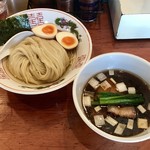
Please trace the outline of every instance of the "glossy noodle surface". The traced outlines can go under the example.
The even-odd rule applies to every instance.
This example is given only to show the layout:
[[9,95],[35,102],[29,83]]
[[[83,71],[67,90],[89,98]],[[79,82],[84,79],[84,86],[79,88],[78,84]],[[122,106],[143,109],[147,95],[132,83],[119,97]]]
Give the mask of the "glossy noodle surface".
[[58,80],[63,74],[66,70],[69,65],[69,57],[65,49],[55,40],[48,40],[40,38],[35,36],[30,36],[32,37],[28,37],[16,46],[11,49],[11,53],[6,62],[7,67],[10,73],[16,77],[14,78],[16,78],[28,84],[36,84],[34,85],[48,83]]

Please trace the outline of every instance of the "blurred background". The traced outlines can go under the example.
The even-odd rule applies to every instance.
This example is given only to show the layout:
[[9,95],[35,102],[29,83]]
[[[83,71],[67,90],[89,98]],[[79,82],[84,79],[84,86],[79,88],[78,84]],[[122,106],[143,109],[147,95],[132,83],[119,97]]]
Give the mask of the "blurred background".
[[91,22],[96,20],[98,15],[102,13],[103,11],[103,3],[107,2],[108,0],[71,0],[7,0],[8,13],[8,17],[9,16],[20,11],[33,8],[47,8],[58,9],[69,13],[73,15],[79,19],[84,22]]
[[8,14],[9,15],[10,15],[17,12],[24,10],[26,10],[28,6],[28,0],[7,0]]
[[[38,7],[45,8],[43,7],[48,8],[57,8],[57,1],[59,0],[7,0],[8,10],[8,14],[10,15],[17,12],[31,8],[40,8]],[[102,2],[107,2],[107,0],[99,0]],[[77,0],[74,0],[75,3]]]

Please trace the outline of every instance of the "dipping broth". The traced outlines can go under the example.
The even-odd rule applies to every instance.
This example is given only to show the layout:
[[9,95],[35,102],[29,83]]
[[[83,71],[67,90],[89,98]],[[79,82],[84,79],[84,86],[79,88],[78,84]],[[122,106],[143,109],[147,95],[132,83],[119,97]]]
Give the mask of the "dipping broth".
[[[148,128],[150,123],[150,89],[148,85],[139,77],[129,72],[121,70],[106,70],[104,71],[99,73],[92,77],[85,86],[82,97],[83,107],[86,115],[89,120],[97,127],[107,133],[123,137],[127,137],[136,135],[142,132]],[[115,104],[96,104],[94,103],[98,101],[98,95],[103,93],[107,95],[116,93],[122,96],[122,95],[129,96],[133,97],[137,95],[142,98],[143,102],[142,101],[138,103],[138,101],[134,102],[136,103],[130,102],[134,104],[133,105],[128,102],[124,104],[125,103]],[[125,98],[120,101],[126,101],[126,98]],[[102,97],[100,97],[100,102]]]

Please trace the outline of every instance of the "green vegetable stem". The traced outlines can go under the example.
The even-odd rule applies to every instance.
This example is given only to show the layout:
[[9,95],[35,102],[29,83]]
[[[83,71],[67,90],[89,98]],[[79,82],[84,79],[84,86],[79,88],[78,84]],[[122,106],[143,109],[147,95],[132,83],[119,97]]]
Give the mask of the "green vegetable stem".
[[142,94],[122,94],[118,93],[106,92],[99,92],[101,93],[97,93],[97,97],[94,101],[93,100],[91,104],[94,105],[129,105],[133,106],[138,105],[144,103],[144,96],[143,98]]

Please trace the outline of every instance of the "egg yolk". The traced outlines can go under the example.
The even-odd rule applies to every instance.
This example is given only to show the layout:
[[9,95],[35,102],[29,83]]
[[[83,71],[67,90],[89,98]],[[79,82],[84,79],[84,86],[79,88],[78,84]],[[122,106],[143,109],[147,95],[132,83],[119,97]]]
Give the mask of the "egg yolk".
[[63,38],[62,41],[64,44],[69,46],[75,43],[75,39],[73,37],[67,36]]
[[54,27],[49,25],[46,26],[42,28],[42,32],[44,32],[46,34],[52,34],[54,31]]

